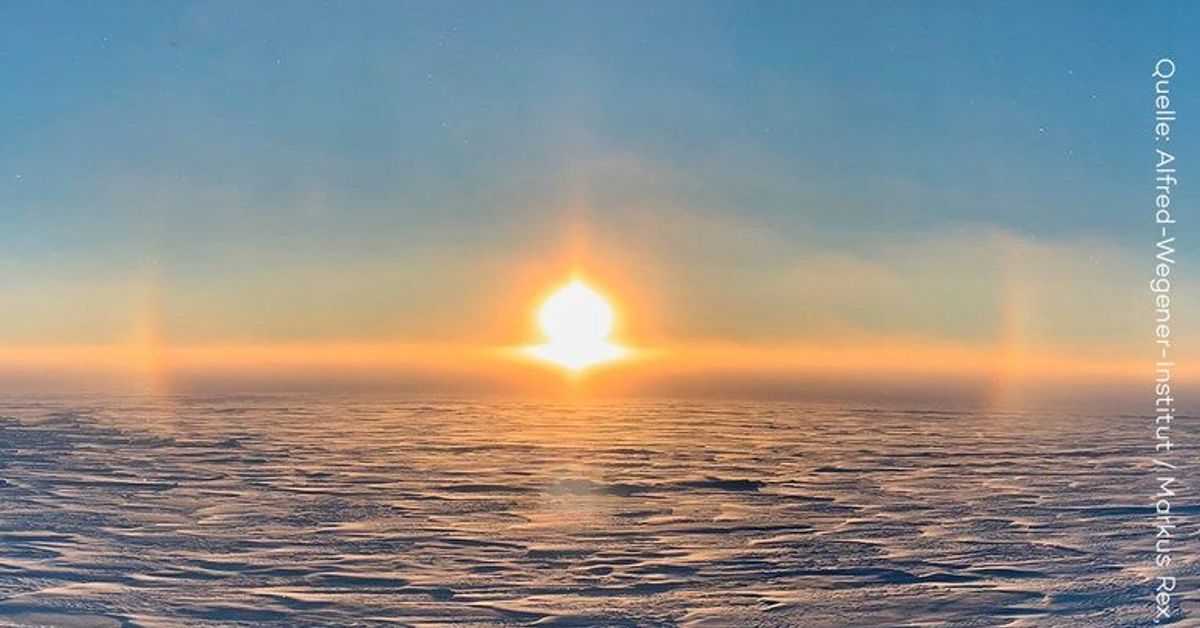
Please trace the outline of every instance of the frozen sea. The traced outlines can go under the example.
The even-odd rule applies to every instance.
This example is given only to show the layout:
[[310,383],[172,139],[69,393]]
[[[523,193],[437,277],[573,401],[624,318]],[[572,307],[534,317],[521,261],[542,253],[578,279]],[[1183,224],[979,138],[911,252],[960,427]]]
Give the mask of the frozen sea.
[[[1151,625],[1152,493],[1150,422],[1131,416],[904,411],[769,403],[369,401],[331,397],[3,400],[0,409],[0,624],[68,626],[342,625],[737,626],[1132,626]],[[1180,547],[1200,553],[1189,526]],[[1197,602],[1195,586],[1187,586],[1184,609]],[[1196,437],[1178,422],[1179,440]]]

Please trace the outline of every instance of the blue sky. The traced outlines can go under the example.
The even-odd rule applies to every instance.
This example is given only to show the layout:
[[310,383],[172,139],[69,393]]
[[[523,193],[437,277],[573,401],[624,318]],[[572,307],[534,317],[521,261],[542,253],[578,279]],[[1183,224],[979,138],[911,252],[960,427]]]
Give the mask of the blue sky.
[[[1198,10],[1183,3],[1004,3],[518,3],[27,3],[10,3],[0,30],[0,213],[0,285],[14,298],[3,305],[0,344],[117,342],[138,326],[129,309],[151,283],[166,309],[165,334],[182,342],[351,338],[452,338],[480,327],[517,266],[554,263],[568,224],[582,215],[596,249],[658,297],[662,335],[682,338],[797,339],[833,333],[988,341],[998,332],[997,289],[1013,272],[1034,305],[1026,321],[1029,334],[1071,347],[1131,345],[1141,328],[1139,264],[1149,244],[1150,67],[1163,51],[1180,60],[1178,150],[1196,152],[1196,133],[1185,112],[1200,110],[1188,77],[1197,56]],[[1082,302],[1091,322],[1063,323]]]

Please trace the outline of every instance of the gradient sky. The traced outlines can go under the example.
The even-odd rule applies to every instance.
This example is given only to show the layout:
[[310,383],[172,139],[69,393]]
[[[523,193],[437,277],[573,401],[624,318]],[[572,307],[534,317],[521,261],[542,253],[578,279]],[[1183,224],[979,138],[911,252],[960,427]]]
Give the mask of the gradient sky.
[[[526,339],[529,299],[579,263],[629,306],[626,333],[647,343],[725,343],[743,346],[927,343],[967,348],[1018,345],[1087,361],[1097,356],[1138,358],[1149,346],[1149,197],[1151,64],[1163,52],[1180,62],[1176,149],[1198,155],[1197,127],[1200,11],[1183,3],[847,3],[475,3],[157,2],[7,3],[0,27],[0,213],[0,348],[120,345],[152,331],[168,345],[363,342],[486,344]],[[1179,317],[1199,305],[1194,288],[1183,287]],[[1178,234],[1193,241],[1198,230],[1186,219]],[[1184,185],[1177,203],[1196,198]]]

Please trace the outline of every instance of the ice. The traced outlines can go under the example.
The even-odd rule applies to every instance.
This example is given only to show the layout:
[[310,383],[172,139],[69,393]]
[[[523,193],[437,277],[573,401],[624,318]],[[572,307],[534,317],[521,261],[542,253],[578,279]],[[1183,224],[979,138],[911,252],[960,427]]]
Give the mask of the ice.
[[584,626],[596,625],[795,626],[897,625],[1143,626],[1152,615],[1148,574],[1153,480],[1147,470],[1146,420],[1128,416],[841,409],[781,403],[392,401],[292,396],[226,399],[193,397],[2,401],[0,418],[0,624],[58,626],[438,624]]

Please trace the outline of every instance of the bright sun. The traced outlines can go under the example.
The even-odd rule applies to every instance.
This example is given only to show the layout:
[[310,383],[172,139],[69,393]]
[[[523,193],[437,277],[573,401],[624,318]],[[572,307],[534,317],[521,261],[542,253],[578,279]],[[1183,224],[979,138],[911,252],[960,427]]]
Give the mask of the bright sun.
[[617,359],[626,353],[625,349],[610,342],[608,338],[614,324],[614,310],[604,296],[580,280],[575,279],[548,297],[538,312],[537,320],[547,340],[545,344],[533,347],[529,351],[536,357],[559,365],[573,371],[579,371],[591,366]]

